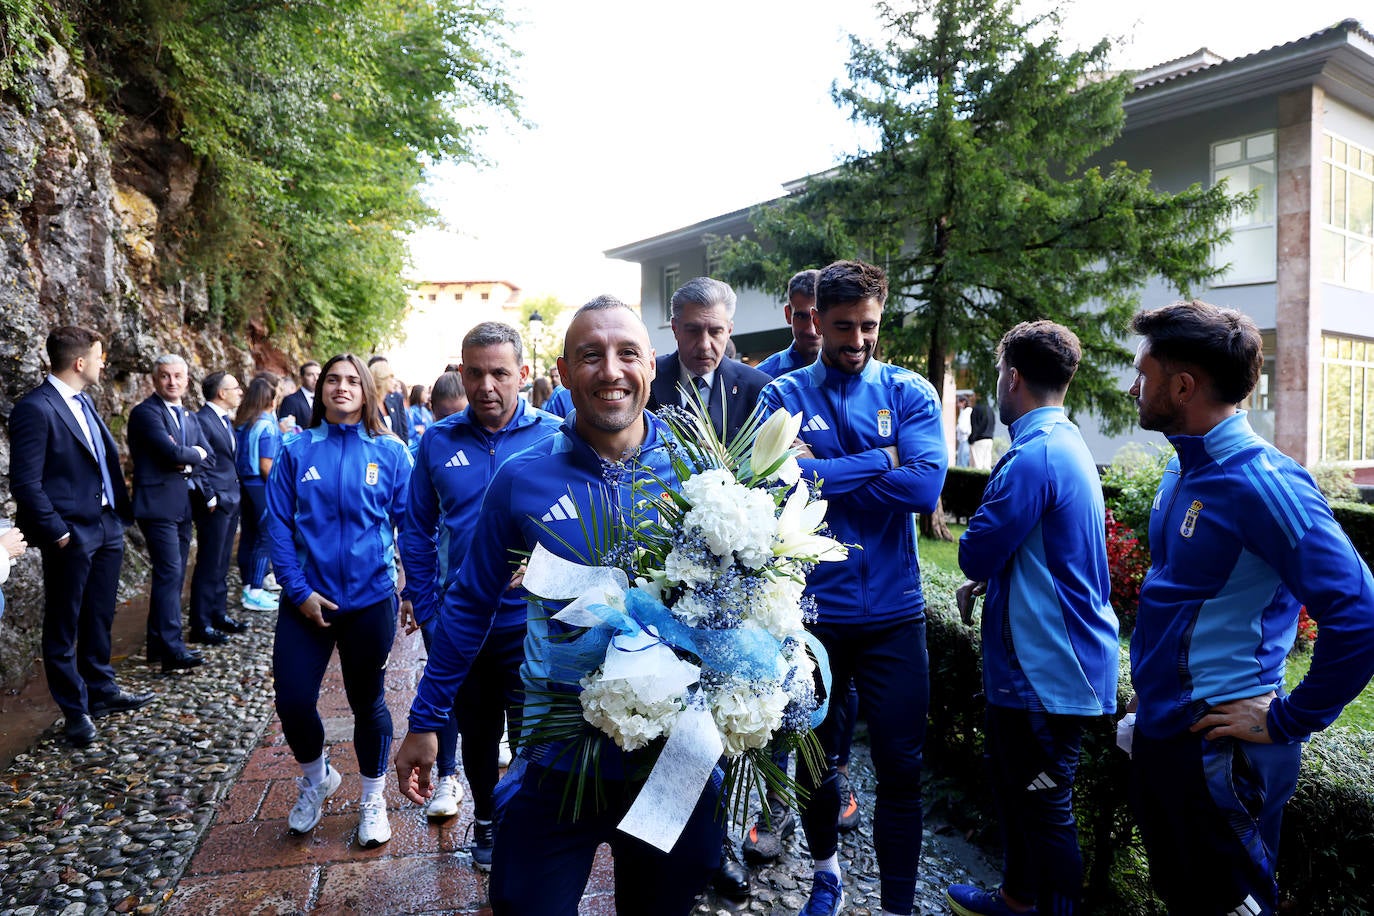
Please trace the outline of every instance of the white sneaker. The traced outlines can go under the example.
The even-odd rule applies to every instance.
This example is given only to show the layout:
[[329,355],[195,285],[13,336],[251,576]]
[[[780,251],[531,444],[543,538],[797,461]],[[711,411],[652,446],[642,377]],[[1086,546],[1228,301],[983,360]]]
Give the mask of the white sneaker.
[[389,841],[391,834],[384,795],[380,793],[372,793],[361,800],[359,812],[358,843],[362,848],[369,849],[377,847]]
[[338,789],[341,783],[341,775],[330,767],[321,783],[312,785],[303,777],[298,777],[296,781],[299,788],[299,796],[288,817],[288,826],[291,833],[302,834],[310,831],[317,825],[322,816],[322,808],[324,801]]
[[247,587],[243,591],[241,603],[244,609],[254,611],[274,611],[279,609],[279,600],[276,595],[263,589]]
[[265,577],[263,584],[263,589],[269,592],[280,592],[282,588],[278,583],[273,572],[268,572]]
[[456,774],[439,777],[438,783],[426,807],[425,812],[427,818],[436,819],[451,817],[459,813],[459,806],[464,796],[464,790]]
[[504,731],[498,747],[498,766],[504,768],[509,767],[513,757],[509,742],[508,733]]

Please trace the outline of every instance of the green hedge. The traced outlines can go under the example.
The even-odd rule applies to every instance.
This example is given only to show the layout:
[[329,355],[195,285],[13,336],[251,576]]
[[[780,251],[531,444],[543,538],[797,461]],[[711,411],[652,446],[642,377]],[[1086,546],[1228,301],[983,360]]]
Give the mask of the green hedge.
[[[1374,888],[1367,880],[1369,863],[1374,862],[1374,779],[1368,762],[1374,754],[1374,735],[1333,729],[1314,737],[1305,751],[1298,788],[1285,813],[1279,865],[1279,880],[1288,914],[1350,914],[1374,912]],[[962,579],[930,566],[922,572],[928,612],[927,636],[931,669],[931,712],[925,755],[931,774],[926,794],[927,806],[966,830],[976,831],[987,846],[995,848],[998,842],[994,811],[982,753],[984,702],[978,629],[961,624],[952,597]],[[1149,890],[1145,858],[1128,808],[1129,761],[1115,746],[1115,717],[1103,716],[1086,729],[1075,793],[1075,808],[1084,855],[1087,911],[1139,916],[1163,914],[1163,905]],[[1118,709],[1124,707],[1131,693],[1127,650],[1123,647]]]
[[1331,506],[1333,514],[1352,542],[1358,552],[1368,565],[1374,568],[1374,506],[1360,502],[1332,501]]

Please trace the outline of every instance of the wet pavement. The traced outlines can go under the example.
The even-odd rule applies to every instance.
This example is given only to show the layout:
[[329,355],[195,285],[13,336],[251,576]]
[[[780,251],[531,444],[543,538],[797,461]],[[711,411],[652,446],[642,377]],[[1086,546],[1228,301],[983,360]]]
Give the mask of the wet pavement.
[[[393,840],[377,849],[363,850],[355,844],[359,785],[351,744],[352,722],[335,662],[329,670],[321,702],[332,759],[344,777],[319,826],[308,836],[291,836],[285,827],[299,772],[271,706],[271,614],[242,613],[255,628],[223,646],[205,648],[206,665],[187,673],[163,678],[133,655],[117,666],[127,690],[155,689],[160,697],[144,709],[97,720],[99,737],[93,746],[76,752],[66,746],[56,723],[13,760],[0,779],[0,913],[24,916],[109,913],[168,914],[487,914],[486,877],[473,867],[468,852],[471,804],[447,823],[429,824],[418,807],[402,799],[391,777],[387,789]],[[753,870],[753,896],[742,904],[705,894],[695,913],[796,913],[810,887],[809,861],[799,832],[780,864]],[[952,881],[997,882],[995,869],[979,851],[928,823],[918,893],[918,913],[944,913],[943,888]],[[845,838],[841,852],[850,914],[878,914],[877,873],[871,842],[872,771],[865,746],[858,743],[850,769],[866,813],[865,825]],[[397,637],[388,672],[388,698],[399,737],[424,658],[423,641],[418,634]],[[585,914],[614,914],[610,855],[603,847],[579,912]]]

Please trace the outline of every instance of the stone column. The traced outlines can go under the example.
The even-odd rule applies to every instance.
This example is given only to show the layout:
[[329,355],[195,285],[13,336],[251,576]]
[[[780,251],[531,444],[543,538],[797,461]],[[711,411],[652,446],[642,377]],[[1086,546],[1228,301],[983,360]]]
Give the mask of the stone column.
[[1321,386],[1322,373],[1320,263],[1321,230],[1319,205],[1322,120],[1325,97],[1323,89],[1313,86],[1278,97],[1277,172],[1277,260],[1275,378],[1275,445],[1286,454],[1307,467],[1316,462],[1320,454]]

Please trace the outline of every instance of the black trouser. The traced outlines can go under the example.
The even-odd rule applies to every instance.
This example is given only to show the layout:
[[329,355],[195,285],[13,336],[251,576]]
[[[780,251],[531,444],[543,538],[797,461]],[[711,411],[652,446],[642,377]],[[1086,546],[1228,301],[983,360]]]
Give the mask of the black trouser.
[[227,615],[227,576],[232,556],[233,542],[240,511],[239,506],[235,505],[227,510],[219,507],[212,511],[204,508],[195,509],[194,516],[197,546],[197,562],[192,574],[191,589],[190,624],[193,633],[200,633],[221,623]]
[[181,599],[192,534],[192,524],[188,508],[186,517],[179,520],[155,519],[137,519],[138,524],[145,537],[152,567],[147,625],[147,643],[150,654],[173,655],[184,653],[186,648],[182,633]]
[[[615,883],[615,912],[621,916],[686,916],[718,866],[724,830],[715,781],[709,781],[671,852],[665,853],[616,829],[643,784],[603,779],[605,805],[594,813],[584,809],[575,821],[564,793],[569,773],[530,764],[503,815],[494,850],[490,893],[493,912],[503,916],[576,916],[599,844],[609,843],[613,856]],[[590,797],[583,802],[587,809],[595,806]]]
[[[860,713],[868,723],[872,755],[877,781],[873,824],[874,846],[879,866],[882,908],[894,913],[910,913],[914,907],[915,884],[923,832],[921,789],[922,756],[929,702],[929,669],[923,618],[886,623],[819,623],[808,626],[828,652],[834,686],[853,683],[858,695]],[[797,765],[798,782],[811,795],[801,816],[812,857],[818,860],[834,855],[838,847],[838,821],[841,805],[836,778],[844,716],[842,695],[831,707],[817,733],[827,758],[827,770],[816,781],[804,765]]]
[[42,641],[44,666],[50,692],[68,720],[87,712],[91,701],[107,699],[119,692],[110,660],[112,624],[124,547],[124,525],[112,510],[105,509],[97,521],[87,524],[69,522],[70,541],[63,549],[51,544],[41,549],[45,595]]
[[394,597],[361,609],[342,609],[328,618],[329,627],[319,627],[303,616],[297,607],[284,597],[279,608],[273,651],[273,670],[276,709],[287,741],[298,763],[309,763],[324,754],[325,732],[318,708],[321,685],[334,650],[338,649],[345,691],[354,719],[354,743],[361,776],[378,777],[387,774],[393,726],[384,691],[387,662],[397,628],[397,603]]

